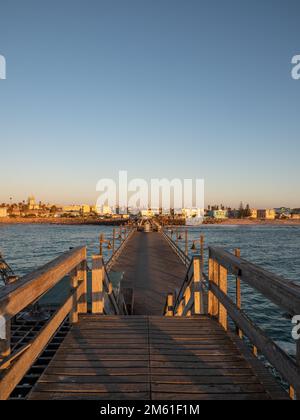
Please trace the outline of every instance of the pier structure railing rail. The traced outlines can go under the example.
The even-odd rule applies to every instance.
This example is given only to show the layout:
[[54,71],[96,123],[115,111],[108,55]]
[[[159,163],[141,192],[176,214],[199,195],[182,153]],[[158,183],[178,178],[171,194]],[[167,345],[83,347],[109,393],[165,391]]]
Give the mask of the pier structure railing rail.
[[[0,290],[0,316],[4,326],[5,333],[0,342],[0,400],[7,399],[13,390],[45,348],[67,317],[69,316],[72,324],[78,322],[78,313],[87,313],[87,251],[85,247],[78,247],[63,254],[51,262],[32,273],[25,276],[14,283]],[[57,284],[66,276],[70,276],[70,292],[64,303],[58,308],[32,341],[15,353],[11,351],[10,336],[11,322],[13,318],[30,306],[35,303]]]
[[[261,354],[277,371],[290,386],[290,398],[295,399],[300,399],[300,339],[296,344],[296,360],[286,353],[259,327],[254,323],[242,309],[241,288],[243,282],[260,293],[271,302],[292,316],[300,314],[300,284],[283,278],[267,271],[241,258],[239,249],[234,255],[220,247],[209,247],[208,276],[204,271],[204,262],[201,255],[195,255],[191,260],[182,286],[179,292],[168,294],[164,311],[164,316],[188,316],[205,314],[216,319],[223,328],[229,332],[229,317],[236,326],[237,339],[244,340],[246,337],[253,347],[253,354],[257,356]],[[236,298],[235,303],[228,295],[229,274],[235,278]],[[168,237],[169,241],[173,242],[172,246],[175,252],[178,253],[178,246]]]

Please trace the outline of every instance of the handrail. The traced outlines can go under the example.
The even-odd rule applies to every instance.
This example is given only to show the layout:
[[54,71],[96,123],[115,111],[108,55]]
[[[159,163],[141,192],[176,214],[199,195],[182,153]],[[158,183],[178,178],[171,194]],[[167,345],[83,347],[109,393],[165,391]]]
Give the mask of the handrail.
[[269,299],[276,305],[283,309],[292,315],[300,315],[300,283],[298,284],[277,275],[271,273],[262,268],[255,265],[239,257],[235,256],[221,248],[217,247],[209,247],[209,252],[210,258],[218,262],[222,266],[228,270],[231,274],[235,275]]
[[190,257],[184,253],[180,247],[170,238],[164,230],[161,231],[162,236],[166,239],[168,243],[184,264],[187,268],[190,265],[191,261]]
[[110,258],[105,264],[106,270],[109,273],[115,261],[120,255],[129,239],[131,238],[136,231],[136,228],[131,228],[128,232],[126,237],[123,240],[120,245]]
[[11,319],[21,311],[36,301],[52,288],[67,275],[86,260],[86,247],[78,247],[66,252],[47,264],[35,271],[21,278],[17,281],[0,290],[0,316],[4,316],[6,320]]

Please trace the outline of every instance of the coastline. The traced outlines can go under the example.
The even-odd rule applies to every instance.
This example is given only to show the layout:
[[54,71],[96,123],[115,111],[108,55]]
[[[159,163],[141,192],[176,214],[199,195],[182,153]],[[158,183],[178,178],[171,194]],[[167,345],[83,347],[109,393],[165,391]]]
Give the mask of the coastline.
[[[0,225],[34,224],[53,225],[91,225],[116,226],[123,225],[127,224],[127,221],[121,220],[99,220],[84,218],[73,218],[75,219],[67,218],[18,218],[20,217],[13,218],[9,218],[0,218]],[[272,220],[228,219],[227,220],[211,222],[204,223],[203,226],[229,226],[233,225],[246,226],[300,226],[300,220],[292,220],[288,219]]]

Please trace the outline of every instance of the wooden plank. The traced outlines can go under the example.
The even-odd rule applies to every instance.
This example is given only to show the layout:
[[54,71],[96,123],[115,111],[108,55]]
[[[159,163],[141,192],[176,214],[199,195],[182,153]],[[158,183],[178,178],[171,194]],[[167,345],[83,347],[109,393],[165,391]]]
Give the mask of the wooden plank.
[[[219,286],[221,291],[226,295],[227,295],[228,284],[227,283],[227,271],[224,267],[220,266],[219,269]],[[227,311],[225,307],[220,303],[219,304],[219,322],[222,327],[223,327],[226,332],[228,328],[228,322]]]
[[200,394],[219,394],[223,393],[224,394],[228,393],[232,394],[236,393],[240,394],[241,393],[265,393],[264,387],[260,384],[198,384],[172,384],[152,383],[151,388],[154,393],[168,392],[169,393],[179,393]]
[[151,395],[153,401],[160,400],[167,401],[194,400],[213,401],[222,400],[220,401],[228,400],[232,401],[239,400],[269,400],[268,396],[264,393],[258,393],[260,394],[254,393],[248,394],[243,393],[233,394],[228,393],[226,394],[223,393],[219,394],[215,393],[211,394],[210,393],[206,394],[203,393],[199,394],[180,393],[180,392],[175,393],[171,392],[152,392]]
[[127,393],[132,392],[149,392],[150,388],[149,383],[104,383],[79,383],[81,384],[73,383],[42,383],[38,382],[34,389],[35,392],[62,392],[69,393],[67,392],[80,393],[106,393],[115,392],[119,393],[123,392]]
[[245,260],[235,256],[221,248],[215,247],[209,247],[210,257],[217,260],[219,264],[226,268],[231,274],[235,275],[269,299],[276,305],[293,315],[296,315],[300,313],[300,288],[298,284],[269,272]]
[[85,252],[85,256],[84,261],[80,264],[78,272],[78,280],[83,282],[83,291],[79,299],[78,304],[78,313],[81,314],[86,314],[88,310],[87,297],[87,270],[86,251]]
[[79,393],[81,392],[74,393],[44,392],[33,392],[30,396],[31,400],[89,400],[97,400],[95,401],[104,400],[150,400],[150,392],[116,392],[86,393]]
[[[219,286],[219,267],[218,263],[211,258],[209,258],[209,279],[214,283]],[[215,295],[209,291],[208,298],[208,308],[209,314],[213,317],[217,317],[219,313],[219,304],[217,299]]]
[[4,400],[8,398],[13,390],[23,377],[30,367],[38,357],[49,342],[66,317],[72,309],[73,305],[73,296],[71,295],[64,304],[54,315],[45,326],[38,334],[28,350],[24,353],[20,357],[4,375],[0,382],[0,400]]
[[86,248],[79,247],[65,253],[51,262],[45,265],[31,274],[25,276],[19,280],[4,288],[0,289],[0,315],[7,317],[12,318],[29,305],[40,297],[47,291],[52,288],[65,276],[78,266],[86,256]]
[[92,300],[92,314],[103,314],[104,310],[104,272],[103,259],[101,255],[94,255],[92,258]]

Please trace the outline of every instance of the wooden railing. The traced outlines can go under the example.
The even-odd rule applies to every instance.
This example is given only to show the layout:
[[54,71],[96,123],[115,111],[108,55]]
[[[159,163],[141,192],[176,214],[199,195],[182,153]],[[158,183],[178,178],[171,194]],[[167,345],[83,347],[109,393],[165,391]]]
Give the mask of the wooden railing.
[[[242,309],[241,295],[242,281],[259,292],[266,298],[292,316],[300,314],[300,285],[271,273],[241,258],[238,249],[234,255],[221,248],[209,247],[209,270],[208,277],[203,271],[203,264],[199,255],[193,258],[188,268],[186,276],[181,289],[178,293],[168,295],[164,312],[165,316],[187,316],[201,314],[206,314],[216,318],[220,324],[226,331],[229,329],[228,318],[232,320],[236,326],[236,331],[241,340],[247,337],[253,347],[253,352],[257,357],[260,352],[265,358],[279,373],[290,386],[290,395],[292,399],[300,397],[300,341],[298,339],[296,361],[287,354],[272,340],[265,334],[263,330],[253,323]],[[233,275],[235,279],[236,295],[235,303],[228,295],[228,275]]]
[[191,263],[191,259],[189,258],[187,250],[185,252],[180,248],[178,244],[174,242],[172,238],[165,232],[167,231],[162,230],[161,233],[173,250],[177,255],[186,267],[189,267]]
[[252,322],[241,308],[240,290],[237,286],[236,302],[234,302],[227,296],[228,282],[228,274],[234,275],[239,281],[244,282],[263,295],[274,304],[288,313],[292,316],[300,314],[300,285],[271,273],[237,256],[230,253],[221,248],[209,247],[209,305],[208,310],[210,315],[218,317],[220,323],[227,331],[228,327],[228,315],[236,325],[240,338],[244,335],[248,338],[253,346],[254,355],[261,353],[291,387],[290,392],[292,399],[297,395],[300,399],[300,341],[297,342],[297,350],[296,361],[288,355],[256,325]]
[[[6,337],[0,341],[1,356],[0,369],[1,374],[0,387],[0,400],[7,399],[13,390],[45,348],[68,315],[70,316],[70,321],[75,324],[78,320],[78,313],[87,313],[87,256],[86,247],[81,248],[77,248],[65,253],[36,271],[22,278],[16,282],[0,290],[0,315],[5,321]],[[70,293],[66,300],[62,305],[52,316],[46,324],[32,341],[16,353],[11,353],[10,336],[10,327],[12,318],[29,306],[36,302],[57,284],[68,274],[70,277]]]

